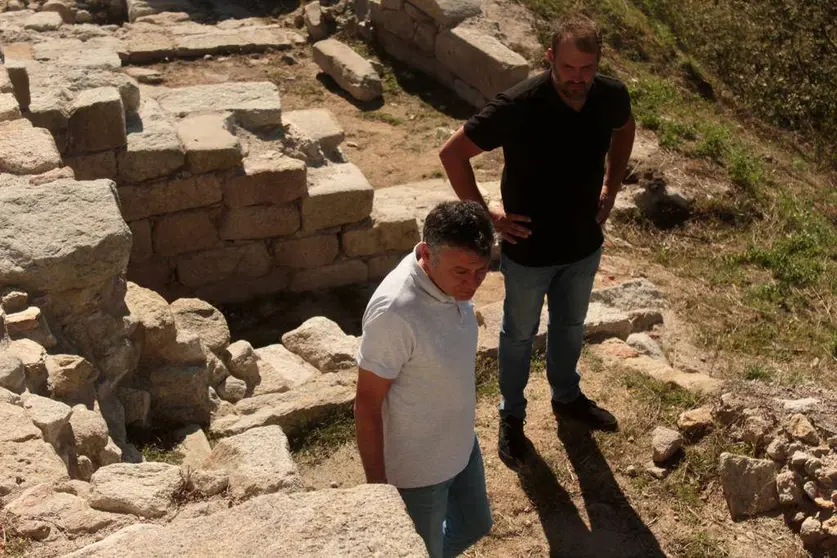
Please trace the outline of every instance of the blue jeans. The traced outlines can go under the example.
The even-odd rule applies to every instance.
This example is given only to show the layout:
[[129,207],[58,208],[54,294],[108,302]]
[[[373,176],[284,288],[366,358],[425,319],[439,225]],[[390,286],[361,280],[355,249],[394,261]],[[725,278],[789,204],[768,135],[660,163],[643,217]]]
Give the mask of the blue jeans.
[[483,462],[478,442],[475,437],[473,449],[467,465],[462,471],[452,478],[439,484],[418,488],[398,489],[419,534],[425,542],[430,558],[447,558],[459,555],[481,538],[488,534],[493,523],[487,496]]
[[581,394],[577,365],[582,349],[584,324],[595,275],[598,269],[602,253],[601,248],[589,256],[571,264],[542,267],[521,266],[502,255],[500,270],[504,277],[505,290],[504,311],[499,344],[499,385],[502,397],[500,408],[501,416],[513,416],[525,420],[526,404],[524,389],[528,383],[534,338],[538,330],[544,297],[548,300],[547,375],[554,401],[565,403],[571,402]]

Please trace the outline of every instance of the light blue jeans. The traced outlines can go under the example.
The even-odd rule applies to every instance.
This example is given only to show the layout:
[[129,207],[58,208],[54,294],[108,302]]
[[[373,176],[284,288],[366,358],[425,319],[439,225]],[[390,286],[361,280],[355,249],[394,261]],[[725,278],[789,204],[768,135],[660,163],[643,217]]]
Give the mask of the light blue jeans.
[[489,533],[493,523],[487,496],[483,462],[478,442],[475,437],[473,449],[467,465],[460,473],[448,480],[438,484],[420,488],[399,489],[407,510],[415,525],[417,533],[422,537],[427,547],[430,558],[447,558],[459,555],[480,539]]
[[571,402],[581,394],[577,366],[582,349],[584,324],[595,275],[598,269],[602,252],[600,247],[596,252],[581,260],[569,264],[543,267],[522,266],[502,255],[500,269],[504,277],[505,290],[504,311],[499,344],[499,383],[502,399],[500,406],[501,416],[513,416],[525,420],[527,402],[523,393],[529,378],[534,338],[538,330],[544,297],[548,300],[547,375],[554,401],[565,403]]

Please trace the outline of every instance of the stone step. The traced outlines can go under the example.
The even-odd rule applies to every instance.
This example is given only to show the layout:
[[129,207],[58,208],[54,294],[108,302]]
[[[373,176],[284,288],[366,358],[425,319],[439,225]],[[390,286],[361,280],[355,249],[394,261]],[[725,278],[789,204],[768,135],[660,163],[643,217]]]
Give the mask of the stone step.
[[304,233],[311,233],[324,229],[360,221],[370,216],[373,204],[374,190],[358,167],[351,163],[330,165],[308,170],[308,196],[302,200],[302,229]]
[[277,86],[269,82],[232,82],[220,84],[203,85],[173,89],[158,95],[157,100],[163,110],[174,116],[183,117],[206,112],[207,110],[232,112],[237,124],[248,130],[274,129],[282,126],[281,102]]
[[41,128],[34,128],[28,120],[18,119],[0,123],[0,173],[23,175],[43,173],[61,167],[61,158],[53,138],[49,131]]

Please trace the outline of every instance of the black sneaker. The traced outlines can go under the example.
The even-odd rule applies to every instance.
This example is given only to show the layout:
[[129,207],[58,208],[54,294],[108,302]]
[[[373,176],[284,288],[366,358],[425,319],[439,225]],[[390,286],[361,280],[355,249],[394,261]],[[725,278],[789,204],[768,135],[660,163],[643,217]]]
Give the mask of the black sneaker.
[[523,431],[524,420],[512,416],[507,416],[500,419],[499,432],[498,452],[500,458],[509,468],[516,469],[524,464],[526,455],[528,450],[526,438]]
[[552,403],[553,413],[557,419],[566,418],[570,418],[585,424],[590,428],[599,430],[612,431],[618,430],[618,423],[616,418],[611,413],[600,407],[593,401],[589,399],[582,393],[579,397],[570,403],[560,403],[553,400]]

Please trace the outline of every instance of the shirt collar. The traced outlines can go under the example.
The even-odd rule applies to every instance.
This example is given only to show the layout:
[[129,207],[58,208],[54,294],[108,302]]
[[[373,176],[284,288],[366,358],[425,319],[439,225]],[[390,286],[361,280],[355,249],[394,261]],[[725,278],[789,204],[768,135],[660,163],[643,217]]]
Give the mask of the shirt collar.
[[435,299],[443,303],[457,303],[455,298],[443,292],[432,280],[421,266],[419,262],[418,245],[416,245],[413,250],[410,260],[411,264],[411,273],[416,283],[422,290]]

